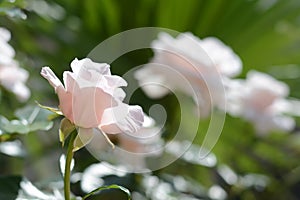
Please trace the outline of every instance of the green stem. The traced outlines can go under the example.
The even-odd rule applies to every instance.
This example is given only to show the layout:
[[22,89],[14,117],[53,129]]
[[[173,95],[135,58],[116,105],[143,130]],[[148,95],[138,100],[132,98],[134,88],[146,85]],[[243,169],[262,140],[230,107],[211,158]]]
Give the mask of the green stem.
[[66,159],[65,165],[64,182],[64,192],[65,200],[70,200],[70,182],[71,168],[70,170],[71,163],[73,156],[73,149],[74,141],[76,137],[77,133],[76,132],[72,132],[70,138],[68,145]]

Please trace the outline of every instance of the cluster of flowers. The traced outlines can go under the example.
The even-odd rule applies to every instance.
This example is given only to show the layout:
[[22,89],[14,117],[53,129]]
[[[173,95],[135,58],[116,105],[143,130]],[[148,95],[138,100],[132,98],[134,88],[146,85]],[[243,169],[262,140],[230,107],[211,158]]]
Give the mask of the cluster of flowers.
[[[190,33],[182,33],[175,38],[166,33],[160,33],[157,40],[151,43],[155,55],[150,62],[140,69],[136,71],[135,76],[145,93],[152,98],[160,98],[171,92],[178,91],[193,97],[201,117],[208,117],[214,108],[222,109],[233,116],[241,117],[253,123],[258,133],[262,134],[276,130],[291,131],[295,126],[295,120],[286,114],[297,114],[299,103],[288,99],[289,88],[286,84],[275,79],[269,75],[254,70],[247,73],[246,79],[234,79],[242,70],[242,61],[231,49],[216,38],[211,37],[200,39]],[[75,59],[71,64],[72,72],[64,72],[64,86],[48,66],[43,68],[41,73],[55,89],[58,95],[60,103],[60,108],[65,117],[75,124],[79,129],[78,139],[76,141],[78,149],[90,141],[94,134],[93,128],[97,128],[103,133],[109,133],[113,134],[123,132],[130,134],[136,132],[143,127],[139,134],[151,131],[159,132],[155,126],[152,118],[146,121],[152,121],[150,126],[144,123],[144,115],[140,106],[130,106],[122,102],[125,97],[125,92],[120,88],[128,84],[123,78],[111,74],[109,65],[96,63],[87,58],[80,60]],[[24,85],[28,78],[28,72],[20,67],[15,58],[15,51],[8,43],[11,37],[10,32],[4,28],[0,28],[0,84],[15,94],[21,102],[30,98],[30,90]],[[119,136],[119,141],[129,150],[133,145],[125,145],[134,141],[130,137]]]
[[[289,93],[289,88],[285,83],[278,81],[269,75],[255,71],[248,72],[246,79],[234,79],[242,70],[242,61],[231,49],[216,38],[211,37],[201,40],[190,33],[183,33],[174,38],[166,33],[161,33],[158,38],[152,42],[154,56],[151,61],[135,72],[135,77],[146,94],[151,98],[160,98],[171,92],[179,91],[193,98],[201,117],[208,117],[214,108],[228,112],[231,116],[241,117],[253,123],[258,133],[263,134],[276,130],[290,131],[295,127],[295,120],[291,117],[284,114],[293,113],[295,102],[286,98]],[[49,67],[44,67],[41,72],[42,76],[47,79],[54,88],[59,98],[60,108],[64,116],[78,128],[78,134],[74,144],[74,149],[77,150],[89,143],[94,136],[103,137],[118,141],[121,148],[127,152],[140,153],[147,153],[146,147],[151,149],[151,144],[159,143],[161,131],[155,124],[154,120],[145,115],[140,106],[130,106],[122,102],[126,95],[121,87],[126,86],[127,82],[123,78],[111,74],[109,65],[104,63],[96,63],[88,58],[80,60],[76,59],[71,62],[72,72],[67,71],[63,73],[64,86]],[[96,149],[104,149],[103,138],[93,144]],[[130,158],[122,155],[125,160]],[[126,134],[114,135],[121,132]],[[94,134],[99,131],[103,134]],[[107,138],[106,133],[111,134]]]
[[27,71],[22,68],[20,68],[19,63],[14,59],[15,55],[15,51],[8,43],[11,37],[11,33],[6,29],[0,27],[0,47],[1,45],[0,52],[0,84],[6,89],[10,91],[15,94],[20,101],[26,101],[30,96],[30,90],[26,87],[25,83],[27,80],[29,75]]
[[269,75],[255,71],[249,71],[245,80],[243,79],[233,79],[233,77],[239,75],[242,70],[242,61],[231,49],[216,38],[212,37],[205,38],[201,40],[190,33],[184,33],[180,34],[175,38],[166,33],[161,33],[156,41],[152,41],[152,47],[154,52],[154,56],[150,62],[136,72],[135,76],[139,82],[140,85],[147,95],[152,98],[160,98],[172,91],[179,91],[193,97],[199,109],[201,116],[207,117],[213,108],[218,108],[223,110],[234,116],[243,118],[254,124],[258,134],[264,134],[276,130],[290,131],[294,128],[295,122],[292,117],[285,115],[286,113],[293,114],[295,103],[285,98],[289,95],[289,88],[286,84],[275,79]]

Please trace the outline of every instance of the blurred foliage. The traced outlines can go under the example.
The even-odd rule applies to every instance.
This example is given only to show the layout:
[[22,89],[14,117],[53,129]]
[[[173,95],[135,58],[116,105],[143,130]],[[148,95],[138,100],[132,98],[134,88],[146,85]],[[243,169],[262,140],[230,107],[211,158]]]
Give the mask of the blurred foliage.
[[0,176],[0,196],[1,199],[13,200],[17,198],[20,187],[19,184],[21,182],[22,178],[21,176]]
[[[35,100],[50,106],[57,106],[57,99],[52,88],[38,75],[42,66],[49,65],[60,78],[64,70],[70,70],[69,64],[74,57],[83,58],[98,44],[107,38],[122,31],[139,27],[163,27],[182,32],[191,32],[200,37],[215,36],[231,47],[241,58],[244,65],[242,77],[251,69],[267,72],[276,78],[286,82],[290,87],[291,97],[300,98],[300,0],[233,0],[229,1],[217,0],[160,0],[121,1],[113,0],[88,0],[82,1],[60,0],[1,0],[0,5],[0,24],[12,32],[11,45],[15,48],[20,65],[30,72],[29,86],[32,92],[32,97],[28,103],[33,105]],[[300,174],[299,165],[300,145],[299,128],[290,134],[274,133],[265,137],[257,137],[251,124],[239,119],[227,116],[222,134],[213,152],[217,160],[215,165],[208,166],[182,158],[165,168],[154,172],[150,175],[129,174],[125,177],[109,176],[103,178],[106,182],[124,185],[132,191],[134,199],[224,199],[222,195],[217,196],[213,195],[226,193],[226,199],[300,199]],[[15,100],[14,96],[1,88],[0,108],[1,120],[1,140],[6,140],[4,132],[11,134],[32,132],[27,138],[20,137],[30,153],[24,158],[9,158],[4,155],[0,155],[3,173],[8,174],[23,170],[24,175],[35,181],[45,180],[47,183],[61,179],[55,163],[61,147],[58,141],[58,123],[47,135],[35,130],[43,128],[48,129],[51,123],[42,116],[43,120],[30,120],[31,112],[26,109],[15,113],[16,109],[25,106]],[[172,95],[160,100],[150,101],[139,89],[130,101],[143,105],[146,111],[152,104],[159,103],[165,106],[168,113],[168,118],[164,138],[171,139],[179,121],[178,103]],[[122,74],[132,67],[146,63],[151,57],[152,53],[148,50],[139,50],[122,56],[112,64],[112,73]],[[74,170],[81,172],[88,166],[96,161],[84,150],[80,150],[74,158],[78,161]],[[200,146],[210,120],[199,121],[199,131],[194,143]],[[128,198],[121,192],[108,192],[98,195],[104,199],[115,199]],[[189,134],[189,123],[198,122],[192,117],[184,120],[186,134]],[[78,183],[73,183],[73,192],[78,195],[85,195],[78,185]],[[4,193],[10,196],[2,199],[9,199],[16,194],[15,185]],[[20,182],[19,178],[13,178],[7,181],[0,177],[0,183]],[[156,184],[152,186],[142,184],[151,177]],[[29,121],[30,126],[24,127],[23,121]],[[4,189],[0,187],[0,199]],[[233,179],[227,178],[228,174],[232,175]],[[92,199],[98,199],[97,195]]]
[[10,17],[24,19],[26,19],[26,16],[22,9],[24,9],[25,5],[25,2],[23,0],[11,1],[2,1],[4,0],[0,1],[0,14],[5,16],[6,15]]
[[15,115],[18,119],[11,120],[11,121],[7,120],[4,116],[0,116],[0,141],[5,141],[10,139],[16,134],[25,134],[39,130],[48,130],[53,127],[53,122],[49,120],[48,116],[52,115],[51,114],[50,111],[45,110],[36,106],[27,106],[23,108],[16,110]]

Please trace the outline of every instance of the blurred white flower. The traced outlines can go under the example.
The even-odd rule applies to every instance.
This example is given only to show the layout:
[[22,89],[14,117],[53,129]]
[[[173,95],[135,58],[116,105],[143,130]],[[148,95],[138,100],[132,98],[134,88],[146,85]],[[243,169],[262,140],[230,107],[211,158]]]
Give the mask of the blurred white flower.
[[82,174],[81,185],[82,190],[87,193],[105,184],[104,178],[102,177],[114,175],[112,176],[124,177],[126,174],[126,169],[122,166],[118,166],[112,165],[106,162],[100,162],[102,163],[93,164],[87,167]]
[[138,132],[138,133],[134,135],[126,134],[120,135],[119,139],[119,143],[122,148],[127,151],[135,153],[148,153],[156,149],[153,147],[159,144],[161,137],[161,128],[157,126],[156,125],[154,119],[144,114],[145,116],[145,120],[142,127]]
[[19,66],[18,62],[14,60],[15,52],[13,48],[8,44],[8,40],[9,41],[11,36],[10,32],[6,29],[0,27],[0,47],[1,45],[0,52],[0,84],[6,89],[10,91],[15,94],[20,101],[26,101],[30,96],[30,90],[26,87],[25,83],[27,80],[29,75],[27,71],[19,67]]
[[[88,146],[89,150],[96,153],[101,152],[100,156],[103,158],[104,152],[106,150],[108,154],[106,158],[113,159],[112,162],[116,162],[125,166],[130,170],[142,170],[146,169],[145,158],[153,156],[160,155],[163,142],[161,135],[162,132],[160,127],[156,125],[154,119],[144,114],[144,122],[142,127],[134,134],[126,134],[108,135],[111,140],[118,146],[113,149],[101,138],[93,140]],[[94,134],[94,137],[103,137],[102,134]],[[110,155],[113,154],[113,156]]]
[[231,49],[216,38],[210,37],[201,40],[190,33],[184,33],[179,35],[175,38],[166,33],[160,33],[157,40],[152,41],[152,48],[154,52],[154,56],[152,60],[142,68],[136,71],[135,76],[142,88],[149,97],[154,98],[160,98],[171,92],[180,91],[194,98],[195,102],[199,105],[200,109],[201,115],[206,116],[210,113],[211,105],[223,108],[225,104],[224,91],[222,83],[224,79],[238,75],[242,68],[242,63],[240,59]]
[[208,195],[211,199],[216,200],[221,200],[226,199],[228,195],[227,195],[226,191],[220,186],[218,185],[214,185],[210,187],[208,191]]
[[271,131],[278,130],[289,131],[293,129],[295,125],[295,122],[293,118],[283,114],[289,111],[291,105],[289,101],[285,99],[289,93],[289,87],[285,83],[278,81],[269,75],[255,71],[248,72],[246,80],[237,80],[231,81],[228,85],[228,90],[227,95],[228,101],[228,111],[231,115],[236,116],[242,117],[249,121],[253,123],[255,127],[259,134],[263,134]]
[[10,41],[11,35],[11,34],[7,29],[3,28],[0,27],[0,43],[1,47],[0,50],[0,64],[10,64],[13,60],[14,55],[15,57],[15,52],[13,48],[8,44],[9,39]]
[[46,192],[42,191],[35,186],[29,181],[26,179],[25,179],[20,182],[20,188],[18,194],[18,198],[17,196],[16,200],[27,200],[31,199],[48,200],[62,200],[64,199],[62,193],[62,191],[57,188],[54,188],[52,192],[53,192],[53,194],[48,191]]

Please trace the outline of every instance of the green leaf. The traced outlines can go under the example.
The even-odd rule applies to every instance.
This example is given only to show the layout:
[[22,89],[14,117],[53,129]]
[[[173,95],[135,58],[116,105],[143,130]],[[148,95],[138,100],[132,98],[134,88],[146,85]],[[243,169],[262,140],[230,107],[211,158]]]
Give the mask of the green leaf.
[[51,113],[48,111],[35,106],[26,106],[26,107],[19,109],[15,112],[15,116],[19,119],[15,119],[10,121],[3,116],[0,116],[0,136],[4,135],[16,133],[21,134],[27,134],[27,133],[39,130],[48,130],[53,126],[53,122],[48,120],[49,117],[48,117]]
[[26,106],[25,108],[19,109],[15,112],[15,115],[19,118],[21,122],[29,128],[30,129],[24,133],[26,133],[39,130],[48,130],[53,127],[53,122],[51,121],[49,121],[49,115],[53,114],[47,110],[41,109],[40,107],[32,106]]
[[10,121],[3,116],[0,116],[0,123],[1,131],[3,135],[13,133],[25,134],[26,133],[29,131],[28,127],[24,124],[26,123],[21,121],[15,120]]
[[36,101],[36,102],[38,105],[38,106],[42,108],[50,111],[58,115],[63,115],[63,114],[60,109],[46,106],[42,105]]
[[21,0],[7,1],[7,0],[5,1],[0,1],[0,15],[4,15],[8,16],[12,18],[17,18],[25,20],[27,17],[27,16],[23,11],[26,5],[25,1]]
[[17,18],[24,19],[24,21],[27,17],[26,15],[21,9],[17,8],[0,8],[0,14],[10,16],[8,17]]
[[22,181],[22,177],[20,176],[0,176],[0,199],[10,200],[14,200],[17,198],[20,187],[20,182]]
[[12,133],[26,134],[26,133],[30,132],[30,128],[25,121],[13,120],[11,121],[6,121],[8,122],[4,124],[3,127],[2,127],[5,132]]
[[22,120],[27,121],[25,122],[31,123],[37,119],[46,118],[47,120],[47,116],[51,113],[47,112],[45,112],[41,111],[41,108],[34,106],[27,106],[20,109],[19,109],[15,112],[15,116]]
[[126,188],[125,187],[114,184],[112,185],[106,186],[102,186],[92,191],[83,197],[82,200],[84,200],[89,197],[100,191],[111,189],[117,189],[121,190],[127,194],[128,198],[128,200],[131,200],[131,195],[130,191]]
[[67,137],[75,130],[75,125],[66,118],[62,119],[61,122],[59,131],[59,135],[60,143],[61,141],[63,146],[64,146],[64,142]]

